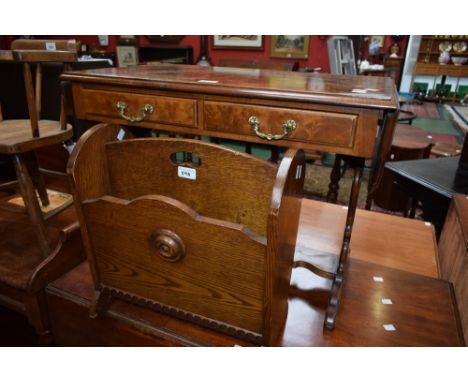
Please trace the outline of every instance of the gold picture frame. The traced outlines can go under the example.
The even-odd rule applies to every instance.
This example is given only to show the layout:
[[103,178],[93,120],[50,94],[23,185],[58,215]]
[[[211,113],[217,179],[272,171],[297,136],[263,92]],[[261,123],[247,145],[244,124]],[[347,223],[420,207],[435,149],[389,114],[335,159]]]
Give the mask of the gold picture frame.
[[116,51],[118,66],[121,67],[126,67],[134,65],[138,65],[139,61],[138,56],[138,48],[135,46],[131,46],[126,45],[122,46],[118,46],[116,47]]
[[310,36],[306,35],[272,35],[270,42],[270,56],[273,57],[290,58],[307,59],[309,56],[309,50]]
[[384,35],[371,35],[369,39],[369,46],[376,44],[381,48],[384,46]]
[[254,50],[263,50],[263,35],[214,35],[212,38],[212,45],[213,49],[228,49],[237,50],[241,49]]

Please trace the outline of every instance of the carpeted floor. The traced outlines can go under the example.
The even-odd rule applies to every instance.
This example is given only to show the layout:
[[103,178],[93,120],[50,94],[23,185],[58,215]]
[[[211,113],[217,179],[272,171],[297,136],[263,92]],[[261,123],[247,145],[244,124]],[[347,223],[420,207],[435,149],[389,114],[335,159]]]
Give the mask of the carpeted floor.
[[[414,104],[404,105],[404,108],[416,112],[417,118],[413,121],[413,125],[425,130],[432,138],[436,142],[463,143],[464,136],[465,132],[457,125],[444,105],[425,102],[420,105]],[[330,177],[331,167],[333,163],[333,156],[325,155],[321,163],[307,164],[306,177],[304,189],[306,197],[310,197],[315,199],[324,200],[328,191],[328,186]],[[338,202],[344,204],[348,203],[352,179],[352,172],[348,171],[340,183],[340,188],[338,196]],[[360,208],[364,208],[367,192],[368,172],[364,172],[363,181],[360,192],[358,204]],[[383,212],[387,212],[374,205],[373,210]],[[268,158],[269,154],[262,153],[261,157]],[[253,153],[256,154],[255,148]]]
[[458,105],[444,105],[445,109],[450,113],[452,119],[457,125],[459,127],[464,131],[468,131],[468,106]]

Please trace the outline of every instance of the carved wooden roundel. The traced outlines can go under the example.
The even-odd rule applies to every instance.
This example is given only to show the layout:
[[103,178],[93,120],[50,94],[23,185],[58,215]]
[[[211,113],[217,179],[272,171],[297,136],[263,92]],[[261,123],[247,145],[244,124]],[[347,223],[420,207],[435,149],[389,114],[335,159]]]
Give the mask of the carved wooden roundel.
[[176,262],[182,260],[185,255],[185,248],[184,244],[182,240],[177,234],[172,231],[165,229],[160,229],[153,232],[150,237],[150,241],[155,248],[160,257],[165,260],[171,262]]

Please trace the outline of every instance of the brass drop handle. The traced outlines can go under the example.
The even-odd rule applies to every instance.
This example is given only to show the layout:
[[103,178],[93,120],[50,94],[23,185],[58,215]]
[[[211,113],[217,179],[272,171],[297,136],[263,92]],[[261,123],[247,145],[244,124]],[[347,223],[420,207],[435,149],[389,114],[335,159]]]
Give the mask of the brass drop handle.
[[125,111],[127,107],[126,103],[122,101],[118,101],[116,106],[120,113],[120,116],[124,119],[128,121],[133,123],[136,122],[140,122],[144,120],[148,115],[153,113],[154,109],[154,107],[150,104],[146,104],[142,110],[143,114],[142,116],[138,116],[134,117],[125,115]]
[[260,123],[259,118],[255,116],[251,116],[248,121],[248,122],[253,129],[256,135],[262,139],[271,140],[280,140],[284,138],[287,134],[293,131],[297,128],[297,123],[293,120],[288,120],[282,124],[283,134],[267,134],[260,132]]

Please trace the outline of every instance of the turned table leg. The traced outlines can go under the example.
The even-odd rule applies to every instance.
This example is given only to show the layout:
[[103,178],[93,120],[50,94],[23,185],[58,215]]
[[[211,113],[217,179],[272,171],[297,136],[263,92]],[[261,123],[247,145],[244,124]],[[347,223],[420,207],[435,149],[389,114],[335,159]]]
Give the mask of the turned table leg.
[[341,165],[342,161],[340,155],[336,155],[333,168],[331,173],[330,176],[330,180],[328,193],[326,199],[326,201],[332,203],[336,203],[337,201],[339,186],[339,182],[341,178]]

